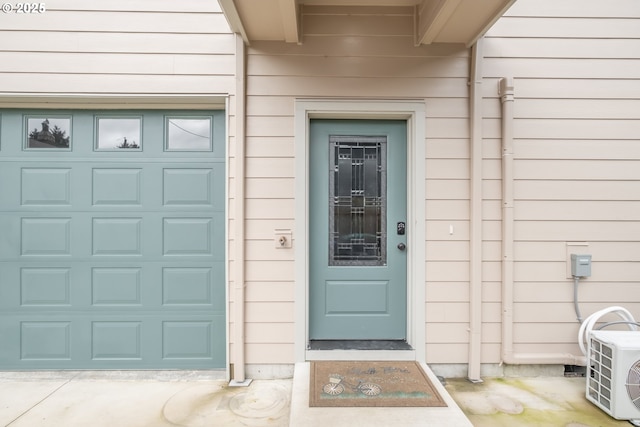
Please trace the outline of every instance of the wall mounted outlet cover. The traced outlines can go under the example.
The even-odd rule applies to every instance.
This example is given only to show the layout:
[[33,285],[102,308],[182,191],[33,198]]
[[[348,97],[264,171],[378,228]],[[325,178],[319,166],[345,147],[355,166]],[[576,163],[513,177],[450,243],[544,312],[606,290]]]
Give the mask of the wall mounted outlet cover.
[[278,249],[284,249],[292,247],[292,231],[288,229],[276,229],[274,232],[274,237],[275,247]]

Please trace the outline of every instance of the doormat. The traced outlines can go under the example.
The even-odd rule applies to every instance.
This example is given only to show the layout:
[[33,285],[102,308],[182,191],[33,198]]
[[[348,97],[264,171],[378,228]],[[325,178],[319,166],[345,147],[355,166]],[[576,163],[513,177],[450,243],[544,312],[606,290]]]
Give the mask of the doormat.
[[324,361],[320,362],[311,362],[310,379],[310,407],[443,407],[447,405],[435,389],[427,376],[418,363],[414,362],[348,361]]

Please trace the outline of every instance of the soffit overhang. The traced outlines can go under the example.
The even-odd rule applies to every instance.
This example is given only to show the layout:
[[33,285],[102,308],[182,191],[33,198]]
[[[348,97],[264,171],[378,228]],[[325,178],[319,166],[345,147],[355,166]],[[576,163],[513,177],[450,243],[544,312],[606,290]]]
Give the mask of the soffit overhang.
[[471,46],[495,23],[516,0],[218,0],[233,31],[242,35],[246,43],[253,41],[281,41],[293,43],[302,43],[304,31],[302,23],[303,9],[308,8],[312,9],[320,7],[365,9],[374,7],[381,11],[385,8],[407,8],[414,17],[414,36],[416,45],[438,43],[460,43]]

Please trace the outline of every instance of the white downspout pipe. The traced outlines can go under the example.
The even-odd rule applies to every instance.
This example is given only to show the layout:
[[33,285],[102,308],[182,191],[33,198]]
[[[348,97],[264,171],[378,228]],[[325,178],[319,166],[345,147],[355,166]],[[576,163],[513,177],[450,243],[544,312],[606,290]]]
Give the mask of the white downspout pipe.
[[252,381],[246,378],[245,367],[245,222],[245,140],[246,118],[246,57],[244,40],[240,34],[235,35],[236,48],[235,55],[236,59],[235,80],[235,149],[234,153],[235,163],[234,201],[235,213],[235,231],[234,235],[235,247],[234,257],[233,318],[234,325],[233,344],[233,371],[230,386],[248,386]]
[[549,364],[572,365],[586,365],[586,357],[565,353],[518,353],[514,352],[513,331],[514,282],[514,175],[513,157],[514,85],[512,78],[502,78],[499,82],[499,94],[502,106],[502,363],[511,364]]
[[468,379],[472,382],[481,382],[482,310],[482,201],[483,197],[482,186],[483,173],[482,168],[483,155],[482,146],[482,68],[484,39],[479,38],[472,48],[469,96],[470,118],[470,157],[470,255],[469,338],[468,371]]

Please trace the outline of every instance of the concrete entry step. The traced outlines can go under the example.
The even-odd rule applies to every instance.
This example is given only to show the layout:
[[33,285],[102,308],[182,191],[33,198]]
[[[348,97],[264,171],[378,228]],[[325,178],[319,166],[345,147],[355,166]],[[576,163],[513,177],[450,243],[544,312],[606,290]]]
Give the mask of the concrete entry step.
[[410,427],[414,426],[445,427],[474,427],[437,378],[426,364],[420,364],[448,406],[446,407],[412,407],[408,408],[390,407],[344,407],[336,408],[318,407],[310,408],[309,403],[310,363],[304,362],[296,364],[293,383],[290,418],[290,426],[323,427],[328,425],[341,426],[361,425],[374,426],[387,426],[398,425]]

